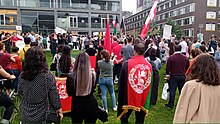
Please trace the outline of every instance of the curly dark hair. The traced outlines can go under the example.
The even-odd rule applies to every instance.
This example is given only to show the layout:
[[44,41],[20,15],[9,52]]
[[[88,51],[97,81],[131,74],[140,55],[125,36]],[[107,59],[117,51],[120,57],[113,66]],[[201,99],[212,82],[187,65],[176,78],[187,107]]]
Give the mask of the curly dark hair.
[[100,53],[103,59],[104,58],[107,64],[108,63],[110,62],[110,55],[108,51],[106,50],[102,50]]
[[71,52],[71,48],[70,47],[66,45],[66,46],[63,47],[63,49],[61,57],[59,60],[59,70],[63,73],[69,73],[71,65],[71,58],[70,54]]
[[220,85],[220,72],[217,64],[218,64],[214,57],[208,54],[202,54],[196,57],[194,62],[192,66],[192,69],[187,78],[189,79],[187,80],[197,80],[197,82],[201,82],[206,85],[211,85],[213,86]]
[[48,66],[46,60],[45,52],[39,47],[33,47],[29,48],[25,54],[25,58],[23,67],[23,71],[21,75],[21,79],[22,78],[25,80],[31,81],[34,80],[37,75],[41,73],[47,73],[48,71]]

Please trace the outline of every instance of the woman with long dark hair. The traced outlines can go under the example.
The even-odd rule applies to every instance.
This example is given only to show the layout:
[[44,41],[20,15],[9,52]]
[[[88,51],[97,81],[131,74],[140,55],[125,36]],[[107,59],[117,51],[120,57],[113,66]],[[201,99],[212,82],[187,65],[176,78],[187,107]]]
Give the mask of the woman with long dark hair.
[[63,117],[62,112],[60,100],[56,85],[56,82],[54,77],[51,72],[50,74],[48,71],[48,66],[46,62],[46,57],[44,52],[42,48],[36,47],[31,47],[25,54],[25,61],[23,66],[23,70],[19,78],[18,93],[22,96],[21,111],[21,122],[24,123],[44,123],[46,120],[46,114],[49,107],[50,113],[58,114],[56,115],[61,117]]
[[95,84],[95,75],[91,68],[90,61],[89,57],[87,53],[83,52],[84,53],[81,53],[77,56],[76,61],[73,68],[73,71],[70,76],[67,77],[66,87],[67,89],[67,94],[70,96],[72,96],[72,111],[71,109],[72,115],[72,123],[82,123],[84,119],[85,124],[86,123],[96,123],[96,122],[98,115],[97,116],[98,110],[98,104],[93,94],[95,90],[96,85]]
[[102,96],[102,100],[104,107],[105,111],[108,112],[107,99],[106,97],[107,93],[106,88],[107,88],[110,94],[112,102],[112,107],[114,111],[117,111],[116,100],[114,89],[113,78],[113,65],[114,67],[113,61],[110,60],[110,55],[107,50],[102,50],[101,53],[101,58],[103,59],[98,61],[98,66],[100,69],[99,84],[101,91]]
[[59,60],[58,67],[58,76],[63,77],[67,77],[71,72],[72,68],[74,64],[74,62],[75,60],[71,57],[70,53],[71,55],[71,49],[70,47],[66,45],[66,46],[63,47],[62,55],[61,56]]
[[176,123],[219,123],[220,121],[219,115],[220,111],[219,102],[220,104],[220,71],[218,67],[217,62],[214,57],[208,54],[202,54],[195,58],[195,59],[190,72],[188,75],[188,80],[185,84],[182,90],[177,106],[173,122]]

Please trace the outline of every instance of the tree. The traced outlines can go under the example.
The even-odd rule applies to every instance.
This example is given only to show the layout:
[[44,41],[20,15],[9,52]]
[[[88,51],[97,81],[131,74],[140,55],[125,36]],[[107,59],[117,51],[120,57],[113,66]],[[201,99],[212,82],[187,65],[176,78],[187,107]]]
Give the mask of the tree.
[[165,24],[170,25],[172,26],[172,30],[171,33],[176,35],[176,38],[179,39],[182,37],[182,30],[180,26],[175,24],[175,22],[170,18],[167,19]]

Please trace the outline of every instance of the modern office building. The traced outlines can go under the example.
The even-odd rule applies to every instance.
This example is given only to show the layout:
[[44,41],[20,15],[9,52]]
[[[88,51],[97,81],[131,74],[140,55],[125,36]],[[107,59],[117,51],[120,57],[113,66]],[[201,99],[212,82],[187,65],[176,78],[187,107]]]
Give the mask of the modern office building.
[[[171,18],[176,24],[177,25],[181,26],[181,27],[183,31],[183,36],[189,37],[193,37],[196,36],[200,32],[204,35],[204,39],[207,41],[210,37],[213,34],[219,37],[220,37],[220,0],[160,0],[160,1],[157,8],[157,14],[156,18],[153,22],[154,24],[155,22],[158,27],[162,32],[162,30],[167,18]],[[151,6],[144,10],[137,13],[125,19],[127,32],[132,34],[137,33],[139,33],[144,24],[146,17],[150,11],[151,7]]]
[[103,32],[105,31],[107,16],[108,15],[110,20],[111,28],[113,28],[113,23],[116,17],[121,20],[122,9],[121,11],[122,5],[122,0],[0,0],[0,31],[4,30],[5,31],[12,32],[16,30],[16,26],[22,26],[22,32],[26,32],[30,31],[48,33],[54,32],[54,29],[57,27],[61,28],[65,30],[70,31],[81,34],[92,34],[92,32]]

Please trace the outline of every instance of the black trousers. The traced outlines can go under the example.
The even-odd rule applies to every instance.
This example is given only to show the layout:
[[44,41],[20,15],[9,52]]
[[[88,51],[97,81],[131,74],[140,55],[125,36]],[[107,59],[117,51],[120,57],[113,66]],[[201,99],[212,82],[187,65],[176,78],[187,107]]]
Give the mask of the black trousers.
[[72,112],[71,116],[72,115],[71,117],[72,121],[73,124],[78,123],[76,124],[80,123],[80,124],[84,122],[86,124],[95,124],[98,117],[98,104],[96,100],[97,99],[89,100],[91,101],[85,100],[87,101],[82,100],[78,101],[77,99],[73,99],[74,102],[72,102],[72,109],[71,114]]
[[175,98],[176,90],[178,87],[179,93],[180,94],[183,87],[185,83],[185,76],[184,75],[182,76],[171,76],[169,81],[168,82],[169,84],[170,96],[168,104],[170,107],[173,107]]
[[[146,114],[145,112],[141,110],[140,112],[136,111],[135,112],[136,122],[134,123],[139,124],[144,124],[144,121]],[[133,110],[129,110],[126,114],[122,116],[121,121],[122,124],[128,124],[128,120]]]
[[3,119],[10,120],[11,117],[13,112],[14,104],[11,98],[8,98],[10,97],[5,94],[1,92],[0,93],[0,106],[1,106],[5,107],[4,116],[3,114]]
[[114,64],[113,71],[113,82],[115,81],[115,77],[116,75],[119,80],[119,77],[122,66],[122,64]]

